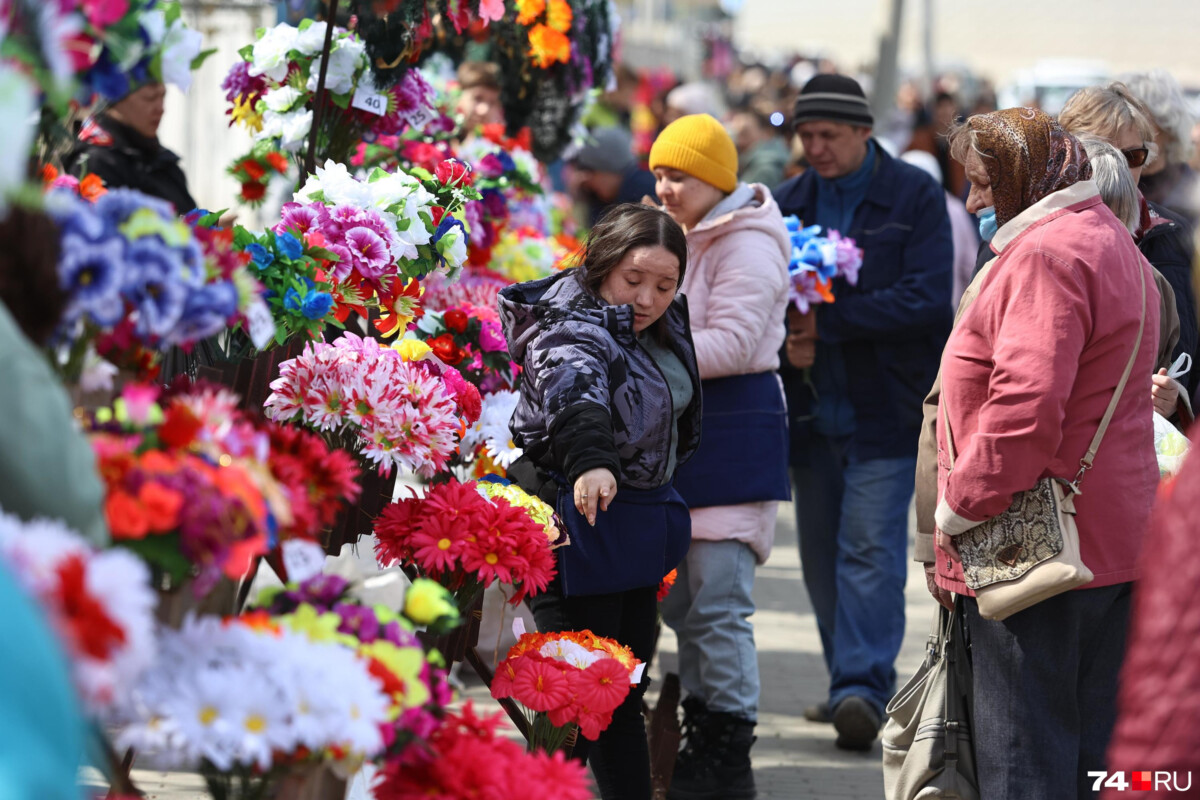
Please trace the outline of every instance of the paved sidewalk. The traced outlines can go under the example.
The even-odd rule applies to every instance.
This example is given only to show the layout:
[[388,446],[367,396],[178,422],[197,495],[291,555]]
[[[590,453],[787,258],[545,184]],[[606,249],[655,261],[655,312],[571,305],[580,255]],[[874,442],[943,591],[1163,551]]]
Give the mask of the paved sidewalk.
[[[758,610],[754,617],[762,683],[758,740],[753,752],[757,784],[761,800],[880,800],[883,796],[879,743],[868,753],[848,753],[835,748],[833,726],[810,723],[803,718],[804,707],[825,698],[828,681],[815,623],[801,577],[792,505],[782,503],[777,524],[776,545],[769,562],[758,570],[755,593]],[[910,564],[907,592],[908,623],[904,645],[897,667],[901,684],[919,665],[933,607],[918,564]],[[135,770],[135,782],[154,800],[198,800],[207,797],[197,777],[180,773],[165,774]],[[657,687],[665,671],[674,671],[677,663],[676,640],[670,629],[664,628],[657,660],[651,672]],[[488,708],[492,703],[485,689],[473,681],[463,695]],[[369,559],[370,549],[360,545],[360,552]],[[652,687],[650,702],[658,700]]]

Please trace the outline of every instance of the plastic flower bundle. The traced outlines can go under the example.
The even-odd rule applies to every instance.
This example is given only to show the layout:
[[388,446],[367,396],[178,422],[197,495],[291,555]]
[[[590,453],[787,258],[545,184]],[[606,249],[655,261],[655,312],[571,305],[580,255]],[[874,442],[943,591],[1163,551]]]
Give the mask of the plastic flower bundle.
[[[455,216],[465,202],[478,196],[469,181],[469,168],[460,162],[449,162],[436,176],[414,168],[412,174],[375,168],[364,180],[357,179],[343,166],[330,161],[319,167],[293,199],[300,205],[286,207],[284,222],[291,224],[287,213],[302,214],[306,223],[324,233],[331,249],[340,256],[338,280],[344,280],[354,273],[371,286],[395,277],[420,278],[439,268],[454,276],[466,260],[468,240],[463,221]],[[329,220],[319,214],[314,205],[323,206]]]
[[162,407],[157,402],[157,389],[141,386],[127,386],[112,408],[97,411],[90,436],[100,475],[106,487],[105,514],[115,544],[135,552],[174,587],[190,576],[195,578],[193,589],[198,596],[207,592],[223,574],[234,580],[247,573],[253,558],[267,552],[273,544],[281,521],[286,526],[292,522],[288,496],[265,464],[268,444],[265,435],[253,430],[232,429],[218,440],[204,441],[205,420],[197,416],[196,407],[176,398]]
[[[324,43],[327,32],[327,23],[303,20],[297,28],[284,23],[259,31],[257,41],[239,51],[242,61],[234,65],[222,85],[229,103],[231,122],[243,124],[260,141],[269,141],[283,151],[296,152],[302,149],[311,132]],[[318,135],[318,151],[326,157],[345,163],[361,141],[383,135],[394,135],[410,128],[419,130],[438,115],[434,109],[434,90],[418,69],[408,70],[402,81],[384,90],[377,89],[370,71],[364,42],[352,31],[334,28],[324,87],[331,101],[323,107]]]
[[385,748],[378,756],[379,761],[396,757],[412,744],[424,741],[439,724],[442,710],[451,702],[451,693],[441,655],[434,651],[427,653],[413,630],[417,624],[434,633],[449,632],[460,625],[460,615],[449,593],[434,581],[418,580],[406,590],[402,614],[380,605],[366,605],[353,597],[351,583],[335,575],[317,575],[302,582],[262,592],[257,603],[280,626],[305,634],[315,640],[339,643],[353,650],[384,689],[389,702],[384,734]]
[[360,657],[353,646],[256,613],[224,620],[213,617],[188,617],[180,629],[160,631],[158,665],[144,674],[118,721],[115,743],[119,749],[134,747],[140,760],[163,768],[198,767],[214,797],[263,797],[268,788],[299,765],[318,763],[342,764],[349,771],[385,750],[391,704],[384,681],[372,673],[372,662]]
[[241,186],[238,200],[252,208],[260,206],[265,198],[268,183],[274,175],[286,175],[289,165],[285,154],[263,143],[255,145],[250,152],[234,160],[227,169],[227,173],[238,181]]
[[544,532],[552,547],[560,546],[566,542],[565,532],[560,527],[560,522],[553,508],[539,498],[526,492],[517,485],[498,475],[488,475],[476,483],[476,487],[481,494],[490,500],[501,498],[505,500],[511,505],[524,509],[534,521],[543,526]]
[[503,473],[523,454],[523,450],[515,445],[509,425],[519,399],[518,393],[511,390],[502,390],[484,395],[482,402],[480,418],[468,428],[462,439],[461,451],[465,457],[473,456],[478,464],[485,464],[495,471]]
[[239,397],[216,384],[183,382],[172,387],[164,397],[166,416],[179,427],[169,438],[174,447],[184,447],[212,462],[221,463],[222,459],[244,466],[270,503],[276,528],[271,544],[293,539],[318,540],[326,529],[334,525],[343,508],[359,499],[362,489],[358,481],[360,471],[353,457],[342,450],[330,447],[320,436],[294,427],[277,424],[239,408]]
[[96,174],[88,174],[82,180],[70,174],[60,173],[56,167],[47,164],[42,167],[41,172],[43,189],[47,191],[62,189],[74,192],[87,201],[94,202],[107,192],[102,179]]
[[[640,683],[644,667],[626,646],[586,631],[539,634],[524,633],[499,665],[492,686],[492,696],[497,699],[511,697],[525,707],[531,726],[530,746],[551,752],[561,749],[567,742],[575,724],[585,738],[594,740],[611,724],[613,711],[625,701],[631,686]],[[523,633],[520,621],[514,625],[514,633]]]
[[74,682],[90,714],[102,718],[124,700],[142,673],[154,660],[154,609],[156,602],[146,567],[131,554],[118,550],[97,551],[58,521],[44,520],[25,522],[0,512],[0,558],[27,591],[41,603],[70,657]]
[[489,270],[503,276],[514,284],[540,279],[552,275],[561,260],[554,240],[543,236],[530,229],[505,230],[492,249],[491,260],[488,265]]
[[808,313],[812,304],[835,301],[832,286],[834,279],[843,278],[851,285],[856,285],[859,271],[862,263],[862,253],[852,239],[844,238],[836,231],[828,231],[822,237],[821,227],[816,225],[804,227],[796,216],[788,216],[785,220],[792,246],[792,254],[789,269],[791,280],[791,299],[801,313]]
[[556,571],[551,545],[544,523],[535,520],[528,510],[502,497],[486,499],[473,482],[461,483],[453,480],[427,488],[425,497],[410,496],[386,506],[375,522],[377,562],[384,568],[399,564],[415,566],[421,574],[437,581],[453,593],[460,610],[465,611],[483,589],[497,581],[515,586],[517,590],[510,601],[515,605],[528,596],[545,590]]
[[137,350],[165,350],[172,346],[187,346],[218,333],[241,317],[258,298],[258,287],[240,260],[215,259],[185,221],[176,218],[169,204],[132,190],[118,188],[101,195],[93,205],[69,191],[57,190],[46,196],[47,210],[59,224],[62,232],[58,279],[68,298],[58,340],[72,344],[64,369],[69,377],[75,375],[89,343],[110,360],[138,361]]
[[469,701],[459,713],[450,713],[429,739],[427,753],[413,748],[402,758],[389,761],[381,771],[373,792],[375,800],[423,800],[434,797],[444,800],[472,800],[478,798],[552,797],[556,800],[593,800],[585,767],[560,753],[526,752],[515,742],[500,733],[501,719],[499,713],[478,716]]
[[427,477],[444,470],[458,446],[459,431],[466,423],[460,419],[460,399],[451,385],[426,364],[405,361],[400,352],[348,332],[330,344],[319,342],[306,344],[303,354],[280,365],[280,377],[271,383],[272,392],[265,403],[266,416],[280,422],[297,421],[325,435],[333,443],[357,453],[387,476],[394,467]]
[[484,393],[514,386],[515,376],[506,341],[496,311],[491,309],[465,305],[443,311],[427,311],[417,323],[411,335],[427,344],[441,361],[460,370],[465,378],[479,387]]

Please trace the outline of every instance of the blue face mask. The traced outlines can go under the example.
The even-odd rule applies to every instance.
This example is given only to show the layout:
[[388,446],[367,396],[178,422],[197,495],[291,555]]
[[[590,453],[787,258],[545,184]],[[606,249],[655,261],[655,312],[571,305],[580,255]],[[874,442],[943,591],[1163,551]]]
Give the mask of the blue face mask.
[[988,207],[977,212],[977,216],[979,220],[979,233],[984,242],[990,242],[996,234],[998,230],[995,207]]

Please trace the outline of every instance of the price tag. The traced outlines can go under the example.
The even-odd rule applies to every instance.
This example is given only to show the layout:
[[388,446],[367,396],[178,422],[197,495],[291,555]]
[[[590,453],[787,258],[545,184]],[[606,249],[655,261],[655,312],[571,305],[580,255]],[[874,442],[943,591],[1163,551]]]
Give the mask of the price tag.
[[249,335],[255,347],[261,350],[274,338],[276,331],[274,320],[269,308],[264,301],[258,299],[248,308],[245,314]]
[[383,115],[387,113],[388,103],[385,95],[377,91],[374,87],[367,84],[358,86],[351,103],[352,107],[377,115]]
[[420,105],[406,117],[407,122],[414,128],[423,130],[429,123],[435,120],[439,116],[437,110],[427,105]]
[[326,557],[323,548],[314,542],[297,539],[282,542],[282,555],[289,582],[302,582],[322,573]]

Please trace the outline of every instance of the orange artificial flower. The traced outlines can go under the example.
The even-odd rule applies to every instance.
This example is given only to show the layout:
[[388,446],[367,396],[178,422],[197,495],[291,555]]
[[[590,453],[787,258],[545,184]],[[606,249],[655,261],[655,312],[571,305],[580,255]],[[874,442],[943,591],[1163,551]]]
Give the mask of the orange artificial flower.
[[47,164],[41,168],[41,177],[44,184],[46,185],[50,184],[59,177],[59,171],[53,165]]
[[153,474],[173,474],[177,472],[179,467],[178,461],[165,453],[157,450],[150,450],[140,455],[138,467]]
[[824,302],[829,303],[835,302],[835,297],[832,290],[832,280],[817,278],[815,285],[816,290]]
[[508,651],[507,658],[511,660],[527,652],[537,652],[548,643],[563,640],[573,642],[589,650],[600,651],[617,660],[631,672],[640,662],[630,649],[611,639],[597,636],[589,630],[576,632],[540,633],[527,633]]
[[657,592],[657,600],[660,602],[665,599],[676,582],[677,578],[677,570],[672,570],[663,578]]
[[549,0],[547,18],[547,23],[549,27],[561,33],[565,34],[570,30],[573,20],[573,11],[567,0]]
[[136,498],[121,490],[110,491],[105,503],[105,514],[108,525],[114,539],[144,539],[149,532],[148,519]]
[[92,173],[87,175],[80,181],[79,190],[81,196],[90,202],[94,202],[107,193],[108,191],[99,175]]
[[146,482],[138,492],[137,498],[141,505],[142,512],[150,531],[156,533],[165,533],[175,529],[179,523],[179,513],[184,501],[182,494],[153,482]]
[[539,24],[532,28],[529,35],[530,45],[530,54],[536,67],[547,68],[558,62],[568,63],[570,59],[570,40],[562,33],[544,24]]
[[546,0],[516,0],[517,8],[519,12],[517,22],[523,25],[532,25],[542,14],[546,8]]

